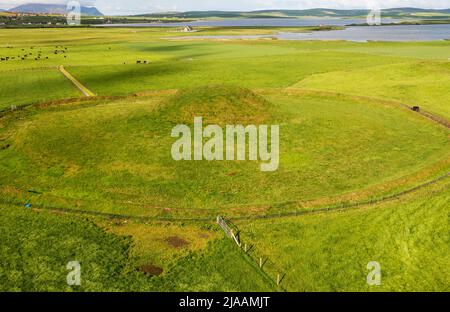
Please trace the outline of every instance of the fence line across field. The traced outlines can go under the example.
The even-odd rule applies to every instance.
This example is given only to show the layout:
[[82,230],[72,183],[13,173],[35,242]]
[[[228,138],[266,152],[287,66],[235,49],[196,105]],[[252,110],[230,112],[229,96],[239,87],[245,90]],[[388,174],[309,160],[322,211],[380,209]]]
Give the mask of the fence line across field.
[[[233,221],[242,220],[248,220],[271,219],[291,217],[341,211],[353,209],[368,205],[373,205],[383,203],[394,199],[398,199],[403,196],[435,184],[450,177],[450,171],[443,175],[432,180],[397,193],[364,201],[347,203],[343,202],[332,205],[314,209],[306,210],[301,210],[260,215],[239,215],[230,217]],[[218,219],[214,216],[194,217],[176,217],[154,216],[136,216],[125,214],[120,214],[96,211],[83,210],[81,209],[57,206],[39,203],[32,203],[35,209],[84,215],[90,215],[121,219],[126,219],[142,221],[157,221],[178,222],[182,221],[197,222],[210,222]],[[24,206],[23,200],[0,198],[0,203],[16,206]],[[23,192],[28,194],[28,191],[22,190]]]
[[241,231],[233,224],[222,217],[218,215],[217,220],[218,225],[222,228],[226,235],[228,237],[234,241],[241,251],[254,262],[261,271],[274,283],[279,287],[284,290],[281,286],[281,283],[285,276],[282,270],[278,269],[275,263],[271,261],[268,257],[263,256],[263,253],[257,249],[256,245],[246,243],[241,240]]
[[232,229],[223,218],[219,216],[218,218],[217,216],[217,222],[219,225],[221,227],[228,237],[232,238],[239,247],[242,245],[239,238],[239,231],[236,231]]

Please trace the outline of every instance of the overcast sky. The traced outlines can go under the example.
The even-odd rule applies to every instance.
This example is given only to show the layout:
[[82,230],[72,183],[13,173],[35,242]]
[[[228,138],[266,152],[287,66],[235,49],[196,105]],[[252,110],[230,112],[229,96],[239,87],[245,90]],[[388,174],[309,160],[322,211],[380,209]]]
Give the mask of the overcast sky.
[[[378,2],[381,8],[404,7],[435,8],[435,9],[450,8],[450,0],[348,0],[336,0],[332,1],[314,0],[208,0],[80,0],[79,2],[85,5],[91,6],[95,6],[105,14],[138,14],[154,12],[175,11],[210,10],[250,10],[273,9],[297,9],[320,8],[350,9],[357,8],[367,8],[369,3]],[[0,8],[7,9],[26,3],[65,3],[69,1],[53,0],[0,0]]]

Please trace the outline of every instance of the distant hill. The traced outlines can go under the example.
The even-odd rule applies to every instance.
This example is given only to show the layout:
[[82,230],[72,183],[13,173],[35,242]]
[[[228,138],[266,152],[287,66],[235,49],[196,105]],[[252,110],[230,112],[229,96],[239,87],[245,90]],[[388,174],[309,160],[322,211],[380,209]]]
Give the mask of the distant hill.
[[[166,17],[179,18],[206,18],[210,17],[229,18],[291,18],[311,16],[314,17],[333,17],[342,18],[366,16],[369,12],[369,10],[362,9],[352,10],[341,10],[321,8],[316,9],[298,10],[266,10],[242,12],[240,11],[199,11],[177,12],[169,12],[138,15],[138,16],[142,16],[160,18]],[[392,9],[384,9],[382,14],[386,17],[401,18],[440,18],[450,18],[450,9],[435,10],[433,9],[406,8],[394,8]]]
[[[23,13],[27,13],[46,14],[44,13],[53,14],[65,14],[67,13],[66,9],[66,5],[50,4],[26,4],[15,7],[7,11],[14,12]],[[81,15],[98,16],[104,16],[97,8],[93,7],[89,7],[81,6]]]

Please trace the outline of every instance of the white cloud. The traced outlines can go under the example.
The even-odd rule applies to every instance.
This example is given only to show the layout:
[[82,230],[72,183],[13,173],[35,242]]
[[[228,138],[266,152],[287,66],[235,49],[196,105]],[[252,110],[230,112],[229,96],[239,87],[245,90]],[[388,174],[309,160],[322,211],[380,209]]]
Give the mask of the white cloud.
[[[9,9],[15,7],[19,5],[32,3],[53,4],[65,4],[69,2],[69,0],[16,0],[0,0],[0,8],[5,9]],[[95,5],[96,0],[78,0],[82,5],[91,6]]]
[[[211,0],[90,0],[85,1],[79,1],[85,5],[94,5],[106,14],[141,14],[150,12],[173,11],[208,10],[237,10],[280,9],[303,9],[324,7],[328,8],[343,9],[367,8],[369,2],[373,2],[373,0],[336,0],[332,1],[318,0]],[[450,0],[374,0],[379,3],[381,8],[404,7],[441,8],[450,8]],[[11,8],[20,4],[31,3],[65,3],[68,1],[60,0],[0,0],[0,8]]]

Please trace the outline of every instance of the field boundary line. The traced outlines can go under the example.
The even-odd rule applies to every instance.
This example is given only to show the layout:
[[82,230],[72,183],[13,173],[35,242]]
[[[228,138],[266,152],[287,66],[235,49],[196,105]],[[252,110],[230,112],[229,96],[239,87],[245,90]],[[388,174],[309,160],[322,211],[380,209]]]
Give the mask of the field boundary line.
[[82,84],[72,75],[65,69],[63,65],[59,65],[61,66],[58,66],[58,70],[70,81],[87,97],[91,97],[95,96],[95,94]]
[[[261,274],[270,282],[270,286],[276,286],[277,290],[285,291],[285,290],[281,283],[286,275],[285,271],[278,268],[275,263],[257,249],[256,245],[252,243],[249,245],[247,241],[244,242],[241,238],[241,230],[234,224],[221,216],[217,216],[217,223],[224,232],[227,237],[231,239],[231,241],[237,245],[242,255],[250,261],[250,265],[257,270],[257,272]],[[271,273],[266,267],[271,264]]]
[[[345,202],[330,206],[327,206],[313,210],[300,210],[281,213],[266,214],[260,215],[234,216],[224,216],[227,220],[232,221],[237,220],[237,221],[269,219],[277,219],[308,215],[314,215],[342,211],[358,209],[383,203],[388,202],[395,199],[399,199],[404,196],[438,183],[450,177],[450,172],[439,177],[406,190],[374,199],[350,203]],[[217,214],[213,216],[197,217],[170,217],[148,216],[139,216],[115,214],[106,212],[85,210],[59,207],[44,206],[37,204],[32,206],[34,210],[38,210],[63,213],[104,217],[115,219],[125,219],[143,221],[187,222],[215,222],[217,219]],[[20,207],[24,206],[24,203],[20,203],[5,199],[0,199],[0,204],[10,205]]]
[[104,95],[100,96],[95,94],[89,97],[74,97],[57,99],[42,101],[38,101],[19,105],[13,110],[9,107],[5,107],[0,110],[0,118],[12,112],[25,109],[29,107],[41,108],[45,108],[51,106],[61,105],[68,104],[77,104],[77,102],[86,102],[94,100],[109,100],[114,101],[124,99],[140,97],[145,97],[156,96],[160,94],[166,95],[170,95],[176,93],[179,89],[166,89],[164,90],[151,90],[135,93],[124,95]]
[[[413,112],[413,107],[403,102],[398,100],[367,96],[355,94],[324,90],[314,89],[306,89],[302,88],[288,87],[289,88],[280,89],[284,92],[294,92],[316,94],[320,94],[334,96],[343,96],[351,98],[357,100],[365,100],[374,102],[378,102],[390,105],[393,105],[407,109]],[[450,121],[444,117],[434,113],[420,109],[419,111],[415,111],[415,113],[419,114],[426,118],[447,128],[450,128]]]
[[0,70],[0,73],[16,72],[21,71],[27,71],[44,70],[54,70],[55,67],[53,66],[36,66],[38,67],[33,67],[15,68],[3,70]]
[[450,177],[450,171],[444,175],[435,179],[421,184],[414,187],[391,195],[387,195],[379,198],[357,202],[351,203],[342,203],[337,205],[320,208],[321,209],[311,210],[295,211],[283,213],[263,215],[259,216],[243,216],[231,217],[230,220],[246,220],[269,219],[276,219],[289,217],[293,217],[305,215],[312,215],[328,213],[335,212],[340,212],[344,211],[349,210],[359,209],[366,206],[371,206],[391,201],[397,199],[425,188],[432,185],[436,184]]

